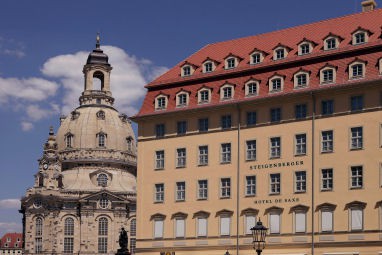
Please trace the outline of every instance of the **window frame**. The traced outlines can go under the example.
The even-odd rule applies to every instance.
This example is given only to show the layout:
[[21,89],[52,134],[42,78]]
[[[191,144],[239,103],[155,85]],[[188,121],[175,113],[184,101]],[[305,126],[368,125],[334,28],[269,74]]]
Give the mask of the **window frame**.
[[154,169],[157,170],[161,170],[165,168],[165,152],[162,148],[161,150],[156,150],[155,153],[155,162],[154,160],[155,164],[153,165],[155,165]]
[[363,126],[358,126],[354,127],[351,127],[349,131],[350,132],[349,137],[350,137],[349,142],[350,150],[362,150],[364,147],[364,135]]
[[[198,91],[198,104],[205,104],[210,103],[211,99],[211,89],[205,88],[203,88]],[[203,93],[207,93],[208,100],[207,98],[207,100],[203,97],[207,96]]]
[[[336,82],[336,70],[334,67],[328,66],[323,68],[320,71],[320,85],[332,84]],[[327,72],[331,72],[332,73],[327,73]]]
[[177,181],[175,187],[175,201],[178,202],[182,202],[186,201],[186,182],[184,181]]
[[[258,96],[259,94],[259,81],[253,79],[248,81],[245,84],[245,96],[247,97],[251,97]],[[255,92],[253,92],[253,86],[255,88]],[[250,89],[251,87],[252,89]]]
[[227,70],[236,68],[238,64],[238,60],[237,57],[233,56],[230,56],[225,59],[225,69]]
[[221,129],[225,130],[227,129],[231,129],[232,127],[232,115],[230,114],[225,114],[227,115],[222,115],[221,118]]
[[322,170],[321,168],[320,179],[320,191],[333,191],[334,185],[334,173],[333,168],[323,168]]
[[328,99],[326,100],[321,100],[321,114],[322,116],[326,116],[333,115],[334,113],[334,100],[332,99]]
[[257,186],[257,179],[256,175],[248,175],[250,176],[245,176],[245,197],[247,197],[256,196]]
[[[269,93],[273,93],[282,92],[284,88],[284,77],[279,75],[275,75],[269,79]],[[278,82],[275,84],[275,83],[276,81],[279,81],[279,85]],[[278,87],[274,88],[275,85]]]
[[177,93],[176,96],[176,107],[184,107],[188,106],[189,102],[189,93],[187,92],[182,91],[182,92]]
[[350,97],[350,111],[353,112],[358,112],[364,110],[364,104],[365,100],[364,99],[364,95],[354,95]]
[[295,107],[295,118],[299,120],[304,119],[308,118],[307,117],[308,109],[306,108],[308,108],[306,103],[302,103],[300,104],[296,104]]
[[163,138],[165,135],[165,124],[163,123],[158,123],[160,124],[156,124],[155,127],[155,137],[158,138]]
[[219,198],[222,199],[227,199],[231,198],[231,186],[232,188],[231,178],[229,177],[222,177],[224,178],[220,178],[220,187]]
[[197,200],[208,200],[208,180],[206,179],[202,179],[197,181]]
[[208,145],[202,145],[198,146],[198,166],[204,166],[208,165],[209,161],[209,150]]
[[[280,195],[281,193],[281,173],[269,173],[269,195]],[[276,178],[273,178],[274,177]]]
[[235,92],[234,85],[228,84],[224,84],[220,89],[220,100],[223,101],[230,100],[234,99]]
[[[294,89],[299,89],[309,87],[310,77],[310,76],[309,72],[300,70],[302,71],[300,71],[294,74],[294,80],[293,78],[294,84]],[[303,77],[304,76],[305,78],[305,82],[304,84],[300,84],[300,80],[299,77]]]
[[[299,133],[294,136],[295,146],[295,156],[300,156],[307,155],[307,137],[306,133]],[[304,140],[301,140],[302,139]]]
[[274,159],[281,158],[281,152],[282,154],[281,145],[281,137],[279,136],[277,137],[270,137],[269,140],[269,157],[270,159]]
[[274,61],[279,60],[285,59],[286,58],[288,54],[288,50],[283,46],[278,46],[280,47],[276,47],[273,51],[273,59]]
[[256,139],[251,139],[253,140],[247,140],[245,144],[246,145],[245,148],[246,161],[256,161],[257,157],[257,143]]
[[188,126],[188,122],[184,120],[180,121],[177,121],[177,133],[178,137],[180,135],[186,135],[187,133]]
[[183,148],[177,148],[176,151],[176,168],[185,168],[187,163],[187,151],[185,147],[181,147]]
[[165,188],[164,183],[155,183],[154,186],[154,203],[164,203],[165,199]]
[[220,159],[220,164],[230,164],[232,159],[232,147],[231,143],[222,143],[220,147],[221,156]]
[[275,107],[270,109],[270,123],[280,123],[282,120],[282,111],[281,107]]
[[[350,171],[349,176],[350,174],[349,183],[350,181],[349,186],[351,190],[358,189],[363,189],[364,187],[364,172],[363,165],[353,165],[355,166],[350,166]],[[355,173],[352,171],[354,170],[358,171]]]
[[156,96],[155,101],[155,109],[156,111],[165,110],[167,109],[168,101],[168,96],[162,94],[158,94],[160,95]]
[[[365,78],[366,70],[366,63],[362,61],[355,61],[350,64],[349,64],[348,68],[349,80],[360,79]],[[361,68],[361,70],[357,69],[360,68]],[[356,70],[354,69],[357,68]]]
[[307,191],[307,175],[306,171],[302,170],[300,170],[294,172],[294,193],[306,193]]
[[253,126],[257,124],[257,113],[256,111],[252,111],[250,112],[246,112],[246,125],[249,126]]
[[324,49],[325,51],[338,49],[339,45],[339,38],[336,36],[327,36],[329,37],[325,38],[324,43]]

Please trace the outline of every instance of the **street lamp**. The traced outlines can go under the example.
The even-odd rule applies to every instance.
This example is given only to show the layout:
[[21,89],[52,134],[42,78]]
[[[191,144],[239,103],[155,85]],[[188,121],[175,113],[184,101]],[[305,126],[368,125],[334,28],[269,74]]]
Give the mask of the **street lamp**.
[[265,247],[265,240],[268,228],[264,227],[259,218],[259,220],[254,227],[251,228],[253,239],[253,249],[256,250],[257,254],[260,255],[262,251]]

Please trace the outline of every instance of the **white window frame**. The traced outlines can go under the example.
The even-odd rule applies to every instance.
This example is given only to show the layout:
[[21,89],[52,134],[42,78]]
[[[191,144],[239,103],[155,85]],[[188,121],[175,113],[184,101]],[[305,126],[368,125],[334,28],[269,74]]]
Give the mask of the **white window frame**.
[[221,158],[220,162],[224,164],[229,163],[231,163],[232,153],[232,147],[231,143],[222,143],[220,147],[221,149]]
[[275,48],[273,52],[273,60],[279,60],[284,59],[286,58],[288,54],[288,50],[283,46],[278,46],[280,47]]
[[[324,130],[322,131],[321,132],[321,153],[332,153],[334,150],[334,131],[332,130]],[[331,135],[331,137],[326,137],[326,134]]]
[[[294,88],[296,89],[309,87],[309,83],[310,79],[309,72],[304,71],[300,71],[294,74]],[[306,79],[306,83],[301,85],[299,83],[299,77],[303,75],[305,75]]]
[[202,179],[204,180],[198,180],[197,183],[197,199],[200,200],[207,200],[208,198],[208,180],[206,179]]
[[186,167],[187,159],[187,152],[186,148],[177,148],[176,151],[176,167],[179,168],[184,168]]
[[[360,79],[365,77],[366,70],[366,66],[365,62],[358,61],[354,61],[356,62],[351,63],[348,68],[349,78],[349,80],[354,79]],[[356,76],[354,73],[354,69],[352,69],[356,67],[362,67],[361,74],[359,74],[358,70]]]
[[231,187],[232,183],[231,182],[231,178],[227,177],[229,178],[221,178],[220,181],[220,198],[230,198],[231,196]]
[[165,165],[165,151],[163,150],[159,150],[155,151],[155,165],[154,169],[158,170],[160,169],[164,169]]
[[[359,29],[355,31],[352,35],[352,45],[361,45],[368,42],[369,40],[369,35],[367,31],[363,29]],[[364,38],[365,39],[361,42],[358,42],[358,40],[357,36],[363,34]]]
[[[259,51],[253,51],[250,55],[250,64],[254,65],[263,62],[264,58],[264,56],[263,52]],[[259,61],[255,62],[254,59],[254,55],[258,56]]]
[[[279,75],[276,75],[272,77],[269,80],[269,91],[270,93],[274,93],[283,91],[284,87],[284,77]],[[275,80],[280,80],[280,87],[279,89],[275,88],[274,87],[274,81],[277,81]]]
[[281,137],[270,137],[269,142],[269,157],[270,159],[275,158],[281,158]]
[[359,126],[355,127],[351,127],[349,131],[350,133],[350,138],[349,142],[350,150],[358,150],[363,149],[364,145],[364,131],[362,126]]
[[306,133],[299,133],[301,134],[296,134],[295,137],[294,142],[295,140],[295,155],[297,156],[306,155],[307,153],[307,138]]
[[[168,97],[162,94],[158,95],[155,99],[155,110],[165,110],[167,107],[168,101]],[[163,99],[163,103],[162,101]]]
[[[307,175],[306,171],[295,171],[294,174],[294,185],[295,193],[305,193],[307,189]],[[301,173],[301,177],[300,175]]]
[[192,65],[186,64],[187,65],[183,65],[181,68],[181,75],[182,77],[186,77],[191,76],[194,72],[195,71]]
[[[312,43],[308,41],[305,41],[301,42],[298,46],[298,55],[301,56],[309,54],[312,52],[312,47],[313,49]],[[303,52],[303,48],[301,48],[305,45],[308,45],[308,52]]]
[[209,150],[208,145],[202,145],[198,147],[198,164],[199,166],[203,166],[208,165],[209,157]]
[[350,180],[349,186],[350,184],[350,189],[362,189],[364,185],[364,172],[363,165],[356,165],[350,167],[350,171],[349,176],[350,174],[349,182]]
[[[327,36],[329,37],[325,38],[324,43],[324,50],[333,50],[338,48],[339,46],[339,38],[336,36]],[[329,41],[332,41],[330,40],[334,40],[334,45],[332,48],[331,43],[329,46]]]
[[321,174],[320,183],[321,191],[332,191],[334,187],[334,173],[333,168],[322,168],[321,171],[320,176]]
[[[203,88],[198,91],[198,104],[203,104],[210,103],[211,99],[211,89],[205,88]],[[208,97],[208,98],[206,101],[203,97],[202,99],[202,93],[207,93]],[[203,92],[206,91],[208,92]]]
[[175,201],[179,202],[180,201],[185,201],[186,199],[186,182],[184,181],[179,181],[181,182],[176,182],[175,188],[176,186],[175,195]]
[[165,198],[165,188],[164,183],[158,183],[154,184],[154,202],[157,203],[163,203]]
[[[225,69],[232,69],[236,68],[238,64],[238,60],[237,57],[231,56],[230,56],[226,58],[225,61]],[[233,63],[231,62],[232,60],[233,62]]]
[[189,94],[190,93],[182,91],[184,92],[180,92],[176,94],[176,107],[186,107],[189,103]]
[[[245,95],[246,97],[250,97],[259,95],[259,81],[255,80],[252,79],[245,83]],[[255,93],[253,90],[254,87]]]
[[[281,194],[281,173],[270,173],[269,176],[269,194],[272,195]],[[278,179],[273,179],[273,176],[276,177],[278,176]]]
[[256,196],[257,186],[257,180],[256,175],[245,176],[245,196]]
[[[209,61],[205,61],[203,64],[203,73],[210,73],[214,71],[216,67],[214,61],[208,60]],[[209,68],[209,67],[211,67],[210,71]]]
[[[336,82],[336,69],[333,67],[325,67],[320,70],[320,84],[323,85],[328,84],[332,84]],[[326,71],[328,71],[331,70],[332,72],[332,79],[325,78],[326,75],[325,74]]]
[[229,84],[224,84],[220,89],[220,100],[232,100],[234,97],[235,92],[234,87],[233,85]]
[[246,161],[252,161],[256,160],[257,152],[257,142],[254,138],[253,140],[247,140],[246,143]]

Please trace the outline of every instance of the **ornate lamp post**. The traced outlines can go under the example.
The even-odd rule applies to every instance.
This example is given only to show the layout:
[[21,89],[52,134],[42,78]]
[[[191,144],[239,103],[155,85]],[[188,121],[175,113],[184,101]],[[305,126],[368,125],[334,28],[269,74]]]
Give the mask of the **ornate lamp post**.
[[265,240],[268,228],[264,227],[259,218],[259,220],[255,226],[251,228],[253,239],[253,249],[256,250],[257,254],[260,255],[262,251],[265,247]]

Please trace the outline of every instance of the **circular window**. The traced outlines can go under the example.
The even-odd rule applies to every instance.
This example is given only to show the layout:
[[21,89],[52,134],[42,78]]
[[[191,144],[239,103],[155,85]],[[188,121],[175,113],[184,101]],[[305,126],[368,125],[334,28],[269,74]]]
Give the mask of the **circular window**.
[[109,204],[109,200],[105,198],[101,198],[99,202],[100,208],[104,209],[108,208]]
[[105,119],[105,112],[101,110],[102,111],[98,111],[96,114],[97,118],[100,119]]
[[33,202],[35,203],[33,204],[35,208],[40,208],[42,206],[42,202],[41,199],[37,199]]

